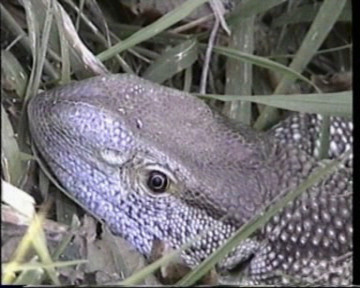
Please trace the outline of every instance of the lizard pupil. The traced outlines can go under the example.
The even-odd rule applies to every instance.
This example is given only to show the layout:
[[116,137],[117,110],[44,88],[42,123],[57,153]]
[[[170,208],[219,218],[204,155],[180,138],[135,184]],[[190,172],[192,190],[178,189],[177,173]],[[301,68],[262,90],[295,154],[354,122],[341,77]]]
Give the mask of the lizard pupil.
[[147,181],[148,186],[152,191],[157,193],[161,193],[165,191],[168,185],[168,180],[167,176],[163,173],[159,171],[151,171],[149,175],[148,182]]

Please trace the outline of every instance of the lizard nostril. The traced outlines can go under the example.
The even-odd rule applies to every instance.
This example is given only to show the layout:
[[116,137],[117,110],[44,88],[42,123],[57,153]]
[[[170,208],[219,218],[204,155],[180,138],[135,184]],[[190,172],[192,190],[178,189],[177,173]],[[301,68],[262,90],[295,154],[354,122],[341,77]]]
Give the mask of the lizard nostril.
[[139,130],[140,129],[143,127],[143,124],[141,120],[139,119],[137,119],[136,122],[136,126]]

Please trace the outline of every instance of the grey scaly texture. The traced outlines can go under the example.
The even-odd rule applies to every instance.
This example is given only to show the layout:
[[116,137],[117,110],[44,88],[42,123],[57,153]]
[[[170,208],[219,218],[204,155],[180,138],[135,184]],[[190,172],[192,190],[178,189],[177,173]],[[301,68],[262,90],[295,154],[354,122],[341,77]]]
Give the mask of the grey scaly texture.
[[[106,222],[114,234],[121,235],[146,256],[150,254],[153,240],[158,239],[175,248],[202,232],[216,227],[182,255],[189,266],[197,265],[220,245],[241,226],[277,197],[296,187],[321,165],[316,156],[317,121],[322,120],[313,115],[297,114],[268,133],[258,133],[241,125],[230,125],[203,102],[186,93],[155,84],[133,75],[119,74],[93,78],[54,89],[38,95],[31,100],[28,109],[32,138],[42,156],[63,186],[89,211]],[[269,283],[286,283],[289,278],[314,283],[349,284],[352,278],[352,169],[343,167],[306,192],[286,207],[250,239],[241,244],[219,265],[226,269],[248,260],[243,284]],[[350,121],[336,118],[332,129],[331,156],[337,156],[346,149],[352,149],[352,125]]]

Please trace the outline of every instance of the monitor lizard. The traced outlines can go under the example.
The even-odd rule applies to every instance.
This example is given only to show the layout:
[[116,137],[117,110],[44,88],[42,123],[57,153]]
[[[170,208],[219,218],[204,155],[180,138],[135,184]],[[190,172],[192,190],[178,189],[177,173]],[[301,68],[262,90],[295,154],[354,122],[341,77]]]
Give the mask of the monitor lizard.
[[[314,152],[317,146],[315,140],[321,116],[297,113],[267,133],[260,133],[240,124],[234,125],[212,110],[201,100],[187,93],[150,82],[134,75],[116,74],[96,77],[62,86],[39,94],[31,99],[28,110],[31,135],[35,145],[57,179],[88,211],[105,221],[114,234],[123,236],[146,257],[150,255],[153,241],[158,239],[176,249],[189,239],[208,229],[208,233],[181,255],[189,267],[195,267],[244,224],[278,196],[296,187],[321,165]],[[240,244],[221,264],[227,270],[246,261],[244,283],[250,284],[287,283],[283,274],[299,279],[307,283],[350,284],[352,278],[352,169],[351,163],[321,181],[283,209],[252,237]],[[330,156],[336,157],[346,150],[352,149],[352,122],[332,116]]]

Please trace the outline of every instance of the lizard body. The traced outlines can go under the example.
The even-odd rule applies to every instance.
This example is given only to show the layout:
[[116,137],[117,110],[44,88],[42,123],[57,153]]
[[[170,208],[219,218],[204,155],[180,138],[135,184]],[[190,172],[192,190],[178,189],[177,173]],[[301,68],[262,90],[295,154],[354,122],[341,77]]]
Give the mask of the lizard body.
[[[312,154],[315,150],[312,139],[319,130],[304,128],[300,121],[314,123],[322,119],[311,116],[295,117],[267,133],[259,133],[241,125],[232,126],[200,100],[186,93],[155,84],[133,75],[118,74],[93,78],[54,89],[38,95],[31,100],[28,109],[32,137],[38,150],[60,182],[81,204],[99,218],[104,219],[114,234],[121,235],[147,257],[151,254],[152,243],[156,238],[176,248],[203,231],[214,229],[182,254],[188,266],[195,266],[210,254],[239,228],[277,197],[296,187],[314,171],[320,167],[319,161]],[[350,167],[343,167],[306,192],[286,207],[255,235],[240,245],[222,264],[230,269],[239,261],[251,260],[245,271],[246,283],[276,283],[286,280],[277,273],[284,273],[306,282],[344,284],[351,283],[352,243],[352,174]],[[332,129],[331,136],[336,145],[330,145],[331,156],[335,157],[352,147],[352,123],[334,117],[333,122],[338,124],[343,130]]]

